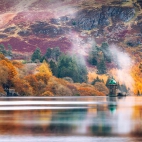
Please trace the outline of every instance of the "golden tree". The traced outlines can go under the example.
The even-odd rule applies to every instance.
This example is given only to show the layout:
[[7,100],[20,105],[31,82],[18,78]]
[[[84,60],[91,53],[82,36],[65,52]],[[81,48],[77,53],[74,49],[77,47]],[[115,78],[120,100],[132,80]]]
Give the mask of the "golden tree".
[[98,91],[103,93],[107,95],[109,92],[108,88],[106,87],[104,83],[100,82],[96,82],[94,86]]
[[52,73],[50,69],[48,64],[45,62],[43,62],[37,69],[38,73],[35,74],[37,75],[35,75],[37,80],[39,80],[37,81],[42,80],[46,85],[49,79],[52,75]]
[[17,73],[16,69],[11,62],[4,60],[0,60],[0,65],[8,68],[8,79],[10,80],[15,77],[18,73]]
[[13,80],[15,91],[19,93],[20,95],[25,96],[33,95],[33,90],[31,86],[30,85],[26,80],[22,79],[16,77],[16,78],[13,79]]

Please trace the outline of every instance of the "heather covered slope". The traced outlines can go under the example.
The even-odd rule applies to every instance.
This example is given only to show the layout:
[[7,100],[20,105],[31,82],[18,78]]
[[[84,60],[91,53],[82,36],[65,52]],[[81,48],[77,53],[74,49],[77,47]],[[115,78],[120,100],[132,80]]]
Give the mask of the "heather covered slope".
[[[141,8],[139,2],[135,2],[130,0],[126,2],[122,0],[115,1],[111,0],[103,1],[96,1],[87,0],[89,1],[67,0],[60,0],[56,1],[44,0],[43,1],[33,0],[28,1],[22,0],[5,0],[7,1],[2,0],[0,3],[0,8],[1,12],[0,17],[1,17],[0,26],[0,42],[6,45],[10,43],[15,51],[32,52],[38,45],[44,53],[47,47],[54,47],[59,46],[63,51],[67,51],[72,47],[75,42],[81,42],[76,40],[76,36],[71,36],[76,34],[80,39],[82,41],[80,47],[84,42],[90,44],[91,38],[99,44],[103,41],[107,41],[110,43],[124,43],[124,45],[132,47],[140,45],[141,41],[140,37],[141,27]],[[134,37],[131,41],[132,32]]]

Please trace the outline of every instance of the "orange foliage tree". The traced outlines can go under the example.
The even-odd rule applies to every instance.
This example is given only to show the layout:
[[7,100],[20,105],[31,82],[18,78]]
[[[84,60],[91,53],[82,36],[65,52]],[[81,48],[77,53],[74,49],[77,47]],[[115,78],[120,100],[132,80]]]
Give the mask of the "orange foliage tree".
[[106,87],[104,83],[100,82],[96,82],[94,86],[98,91],[104,93],[106,96],[109,92],[109,91],[107,87]]
[[135,64],[135,66],[133,68],[131,73],[133,78],[135,82],[134,88],[134,92],[136,95],[139,91],[140,94],[142,94],[142,77],[141,64]]
[[10,80],[16,76],[18,74],[15,67],[14,67],[12,63],[5,60],[0,60],[0,65],[8,68],[8,79]]
[[51,77],[48,82],[47,88],[46,89],[51,92],[56,96],[69,96],[73,95],[71,90],[66,86],[67,84],[67,82],[65,80],[56,78],[57,77]]
[[101,92],[100,92],[93,86],[88,84],[82,83],[84,84],[77,84],[77,89],[80,95],[83,96],[105,96],[105,94]]
[[0,85],[7,83],[8,79],[8,68],[6,66],[2,66],[0,63]]
[[[45,89],[47,85],[48,84],[45,84],[44,80],[43,82],[44,78],[43,79],[39,79],[38,81],[37,76],[38,75],[31,75],[33,74],[26,76],[24,79],[29,83],[33,90],[33,94],[37,96],[38,95],[40,95],[46,91]],[[45,80],[46,82],[46,77]]]
[[25,96],[33,95],[33,90],[29,83],[25,80],[23,79],[21,79],[17,77],[13,79],[13,80],[15,91],[19,93],[20,95]]
[[21,69],[25,66],[20,62],[14,60],[13,62],[12,60],[12,63],[16,68]]

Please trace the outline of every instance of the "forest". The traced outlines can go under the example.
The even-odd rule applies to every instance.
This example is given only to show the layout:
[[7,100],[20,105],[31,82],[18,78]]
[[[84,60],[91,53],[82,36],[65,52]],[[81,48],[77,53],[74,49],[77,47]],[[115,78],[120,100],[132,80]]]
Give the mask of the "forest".
[[[107,83],[112,76],[115,75],[116,70],[121,68],[117,62],[115,62],[115,67],[110,68],[106,65],[109,63],[113,63],[113,56],[109,48],[108,44],[104,42],[100,47],[95,45],[94,44],[88,53],[88,56],[85,61],[84,61],[80,55],[70,54],[61,52],[59,47],[52,48],[48,48],[45,54],[43,55],[38,47],[34,51],[31,55],[31,61],[23,61],[11,59],[13,55],[12,52],[12,48],[9,44],[7,48],[4,45],[0,44],[0,53],[1,51],[0,58],[0,89],[1,95],[6,95],[6,92],[4,90],[5,86],[11,89],[15,89],[16,95],[25,96],[90,96],[94,95],[97,96],[101,96],[108,95],[109,91],[107,87]],[[140,95],[142,91],[141,88],[142,88],[141,79],[142,64],[138,64],[133,67],[131,74],[135,81],[134,92],[136,95]],[[116,77],[118,84],[118,90],[119,90],[128,94],[133,91],[125,83],[119,82]],[[88,68],[89,65],[91,68],[95,68],[96,72],[91,73]],[[108,74],[111,70],[111,76]]]

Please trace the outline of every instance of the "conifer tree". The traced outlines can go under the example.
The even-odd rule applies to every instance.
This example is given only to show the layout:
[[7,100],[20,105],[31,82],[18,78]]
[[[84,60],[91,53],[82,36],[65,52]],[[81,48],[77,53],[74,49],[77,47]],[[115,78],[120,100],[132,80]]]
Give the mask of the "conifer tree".
[[54,76],[58,76],[58,70],[57,66],[55,62],[51,60],[49,63],[50,67],[51,70]]
[[36,48],[36,49],[33,53],[31,59],[34,63],[36,60],[42,61],[41,60],[42,58],[40,48]]
[[100,74],[105,74],[106,72],[106,66],[104,60],[102,59],[99,63],[98,61],[97,67],[99,75]]

